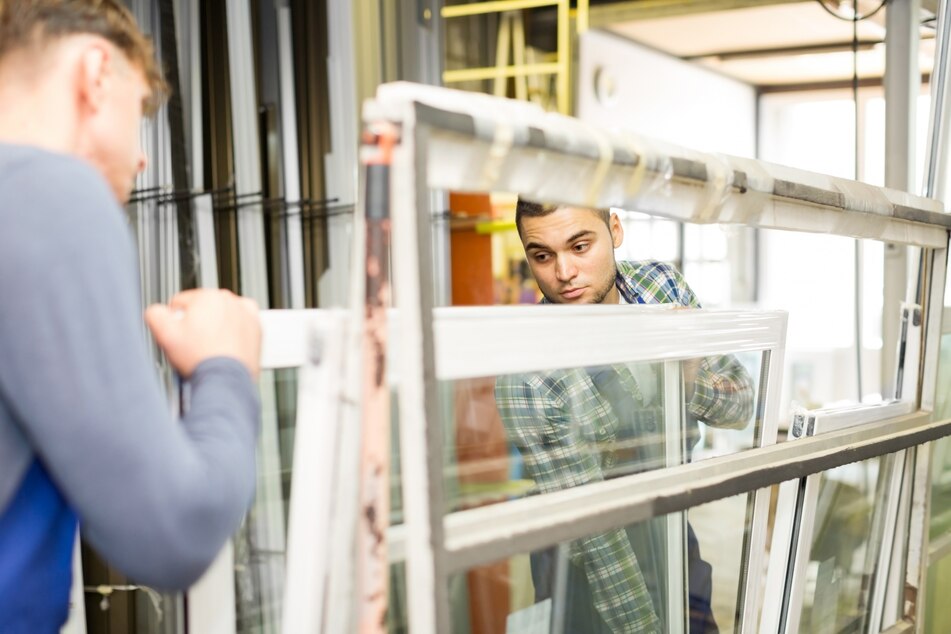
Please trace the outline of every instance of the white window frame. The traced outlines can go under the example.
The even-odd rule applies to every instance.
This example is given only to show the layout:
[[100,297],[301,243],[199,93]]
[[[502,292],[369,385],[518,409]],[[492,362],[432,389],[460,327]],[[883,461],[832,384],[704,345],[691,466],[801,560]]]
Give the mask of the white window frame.
[[[352,344],[352,332],[347,325],[347,312],[342,310],[270,310],[261,312],[262,333],[261,370],[299,368],[294,450],[283,586],[284,590],[281,626],[283,632],[320,631],[321,624],[339,616],[327,601],[328,580],[335,565],[331,546],[336,536],[348,529],[339,521],[330,522],[331,510],[339,503],[335,495],[342,465],[335,460],[341,443],[345,441],[341,421],[353,413],[347,410],[345,395],[345,362],[347,346]],[[234,634],[236,630],[236,607],[233,547],[230,540],[205,575],[189,590],[187,615],[189,631],[211,634]]]
[[[517,192],[528,197],[579,206],[632,208],[680,220],[709,223],[728,222],[768,228],[829,233],[901,243],[925,249],[917,278],[928,294],[921,299],[925,332],[919,406],[905,417],[741,453],[638,477],[651,492],[640,497],[647,518],[834,468],[848,461],[888,454],[932,440],[951,431],[951,421],[931,422],[929,408],[934,393],[935,351],[933,306],[942,306],[950,219],[941,213],[942,203],[896,191],[752,160],[710,155],[660,144],[539,111],[528,104],[436,88],[400,84],[380,86],[376,100],[365,105],[364,121],[394,124],[402,131],[393,155],[390,198],[392,208],[395,297],[402,323],[397,336],[410,354],[401,355],[400,416],[404,463],[408,577],[413,579],[408,598],[411,628],[419,634],[432,634],[449,629],[448,599],[445,588],[449,569],[480,547],[496,548],[496,558],[504,556],[513,534],[492,536],[492,526],[480,526],[481,542],[450,539],[443,526],[442,460],[435,358],[430,221],[426,195],[429,189]],[[584,501],[571,499],[572,490],[535,498],[548,501],[562,495],[575,506],[604,504],[605,517],[611,515],[611,490],[602,497],[587,495]],[[912,513],[910,550],[926,545],[920,512]],[[583,522],[567,521],[559,540],[583,534]],[[908,561],[908,579],[920,578],[920,561]],[[537,515],[524,514],[519,530],[524,534]],[[523,500],[498,506],[527,509]],[[916,499],[926,487],[916,479],[914,487]],[[489,511],[474,509],[466,517]]]
[[[760,630],[788,634],[798,632],[806,577],[816,515],[821,473],[816,473],[803,478],[784,482],[780,486],[766,586],[766,595],[775,598],[764,606]],[[802,412],[795,415],[790,440],[816,436],[825,433],[844,430],[877,422],[899,419],[913,412],[914,404],[910,402],[895,402]],[[876,514],[883,513],[882,529],[888,522],[894,527],[899,505],[898,486],[901,480],[905,452],[900,450],[889,464],[891,472],[888,479],[890,492],[887,509],[875,509]],[[880,622],[881,604],[892,548],[892,531],[886,534],[876,558],[884,575],[876,575],[876,585],[870,592],[870,616],[879,613],[879,618],[871,620]],[[878,632],[877,626],[867,631]]]

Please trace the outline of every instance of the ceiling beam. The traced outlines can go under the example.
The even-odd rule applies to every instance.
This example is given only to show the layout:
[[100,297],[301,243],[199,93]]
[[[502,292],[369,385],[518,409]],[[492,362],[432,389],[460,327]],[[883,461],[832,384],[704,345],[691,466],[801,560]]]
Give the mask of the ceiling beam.
[[[840,52],[849,52],[853,50],[853,41],[833,42],[755,49],[742,49],[719,51],[713,51],[682,56],[682,60],[691,61],[715,58],[721,61],[726,61],[742,59],[757,59],[767,57],[786,57],[798,55]],[[883,44],[884,40],[861,40],[856,44],[859,51],[873,50],[876,45]]]
[[[603,27],[627,21],[660,18],[775,5],[808,2],[813,2],[817,0],[620,0],[616,2],[608,2],[601,4],[592,4],[589,9],[589,21],[591,27]],[[933,15],[937,14],[938,0],[921,0],[922,11]],[[860,12],[873,10],[877,5],[879,0],[859,0]]]
[[624,0],[624,1],[593,5],[589,9],[589,22],[591,27],[605,27],[610,25],[628,21],[678,16],[773,5],[807,2],[812,2],[816,0]]

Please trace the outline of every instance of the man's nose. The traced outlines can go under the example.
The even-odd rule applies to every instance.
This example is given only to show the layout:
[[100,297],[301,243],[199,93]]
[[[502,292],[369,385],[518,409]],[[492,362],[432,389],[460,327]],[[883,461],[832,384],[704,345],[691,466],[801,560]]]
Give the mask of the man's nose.
[[577,270],[571,258],[567,256],[559,256],[556,260],[556,276],[559,281],[569,281],[577,274]]
[[147,165],[147,158],[144,152],[140,152],[136,164],[136,174],[142,173],[145,169]]

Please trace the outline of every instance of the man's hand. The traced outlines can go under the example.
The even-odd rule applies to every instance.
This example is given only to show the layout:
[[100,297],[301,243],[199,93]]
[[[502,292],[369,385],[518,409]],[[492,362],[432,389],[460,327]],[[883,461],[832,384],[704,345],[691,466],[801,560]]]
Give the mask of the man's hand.
[[155,339],[176,371],[187,379],[199,364],[208,358],[221,356],[235,358],[245,365],[255,380],[259,377],[261,334],[257,303],[250,299],[239,297],[226,290],[198,289],[183,292],[173,297],[168,306],[157,304],[150,306],[145,313],[146,322]]
[[685,400],[689,402],[692,398],[695,390],[695,384],[700,365],[701,360],[700,358],[682,360],[682,368],[685,393]]

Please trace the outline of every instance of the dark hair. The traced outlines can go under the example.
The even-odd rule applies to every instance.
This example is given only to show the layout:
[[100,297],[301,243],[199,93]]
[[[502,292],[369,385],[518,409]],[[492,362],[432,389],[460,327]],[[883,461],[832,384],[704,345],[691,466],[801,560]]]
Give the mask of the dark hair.
[[144,74],[151,93],[146,105],[146,114],[152,114],[167,94],[167,86],[155,57],[151,40],[141,32],[131,12],[118,0],[0,0],[0,60],[15,51],[46,45],[47,41],[71,35],[88,34],[100,36],[116,46]]
[[[536,218],[548,215],[566,206],[557,204],[545,204],[524,199],[520,197],[517,201],[515,221],[517,230],[520,236],[522,232],[522,224],[523,218],[528,217]],[[599,215],[606,225],[610,228],[610,210],[606,208],[591,208],[590,210]]]

